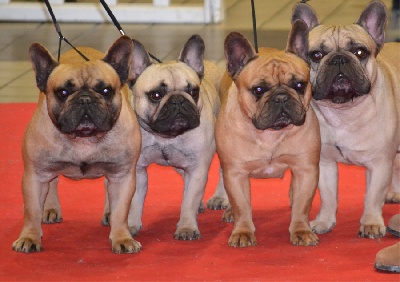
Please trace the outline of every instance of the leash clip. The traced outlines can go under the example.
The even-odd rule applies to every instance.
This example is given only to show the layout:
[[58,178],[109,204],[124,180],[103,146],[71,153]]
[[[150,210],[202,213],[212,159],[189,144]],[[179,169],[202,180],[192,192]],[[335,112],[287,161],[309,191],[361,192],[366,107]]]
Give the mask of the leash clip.
[[58,23],[56,19],[51,6],[49,2],[49,0],[44,0],[46,6],[51,17],[57,33],[58,33],[59,37],[58,59],[58,63],[60,61],[61,45],[61,41],[65,41],[68,44],[83,58],[87,61],[89,61],[89,59],[82,53],[71,44],[63,35],[60,28]]

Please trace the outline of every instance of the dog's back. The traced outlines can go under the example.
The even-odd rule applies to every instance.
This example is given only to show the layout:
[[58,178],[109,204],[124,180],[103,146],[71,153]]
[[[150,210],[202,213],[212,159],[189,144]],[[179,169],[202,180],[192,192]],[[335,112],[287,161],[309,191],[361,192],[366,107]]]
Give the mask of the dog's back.
[[400,43],[390,42],[385,44],[380,52],[377,57],[377,62],[379,65],[383,75],[385,76],[385,79],[390,80],[394,92],[393,93],[396,99],[397,111],[399,119],[398,128],[400,128]]
[[[223,75],[223,73],[217,66],[217,65],[210,61],[205,60],[204,63],[204,76],[202,84],[206,87],[208,98],[213,101],[212,105],[214,105],[213,111],[215,116],[217,116],[219,112],[220,104],[220,99],[218,95],[217,94],[220,87],[221,79]],[[212,87],[213,89],[212,90],[207,87]]]
[[[400,43],[395,42],[391,42],[389,43],[385,43],[385,44],[380,52],[377,57],[378,63],[384,63],[380,65],[387,70],[385,66],[386,64],[391,66],[390,67],[391,71],[392,70],[390,75],[392,76],[396,83],[396,87],[400,87]],[[399,95],[400,97],[400,93],[398,93]]]
[[[66,63],[70,64],[81,63],[85,61],[85,60],[76,50],[72,49],[68,50],[68,51],[61,55],[60,59],[60,63]],[[78,50],[86,57],[90,60],[98,60],[103,58],[105,54],[93,48],[89,47],[77,47]]]

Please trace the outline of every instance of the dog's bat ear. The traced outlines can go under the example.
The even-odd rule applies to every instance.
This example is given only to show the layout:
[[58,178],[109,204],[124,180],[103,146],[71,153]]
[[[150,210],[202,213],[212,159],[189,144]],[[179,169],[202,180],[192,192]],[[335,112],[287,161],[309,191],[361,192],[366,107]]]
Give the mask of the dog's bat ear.
[[111,65],[115,70],[120,77],[121,85],[125,84],[127,82],[129,73],[129,68],[132,60],[133,50],[133,45],[132,41],[129,37],[124,35],[117,39],[109,49],[103,59],[103,61]]
[[309,63],[308,51],[309,49],[309,42],[308,38],[309,32],[307,24],[302,20],[301,21],[300,19],[295,21],[290,32],[286,48],[286,52],[289,52],[294,54],[298,56],[304,60],[308,63]]
[[137,79],[140,75],[146,68],[152,64],[151,59],[148,53],[145,48],[138,40],[134,39],[132,39],[134,46],[134,50],[132,58],[132,62],[130,67],[128,83],[131,88],[135,83]]
[[385,28],[387,20],[387,11],[385,6],[382,2],[378,1],[372,1],[364,10],[356,23],[364,28],[373,39],[377,45],[377,50],[376,55],[384,45],[385,35]]
[[305,3],[298,3],[293,7],[292,14],[291,22],[293,25],[295,21],[300,19],[304,21],[308,27],[309,30],[313,29],[315,26],[319,25],[319,21],[316,13],[313,8],[309,5]]
[[51,73],[58,64],[53,58],[47,49],[38,43],[33,43],[29,49],[29,54],[35,74],[36,78],[36,83],[39,90],[45,93],[47,85],[48,78]]
[[235,79],[236,77],[247,63],[257,57],[257,54],[250,42],[241,34],[237,32],[231,32],[226,38],[224,44],[224,50],[225,56],[227,60],[227,71],[231,78]]
[[205,45],[203,39],[199,35],[195,34],[188,39],[182,50],[178,60],[190,66],[198,75],[201,80],[204,75],[204,57]]

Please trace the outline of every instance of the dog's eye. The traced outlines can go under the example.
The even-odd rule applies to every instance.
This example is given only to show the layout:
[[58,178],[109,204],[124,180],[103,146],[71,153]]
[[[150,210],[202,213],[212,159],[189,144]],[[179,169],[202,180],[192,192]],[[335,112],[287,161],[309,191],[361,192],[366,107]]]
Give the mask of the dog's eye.
[[62,89],[60,92],[61,95],[64,96],[64,97],[69,95],[69,91],[65,89]]
[[111,85],[107,84],[103,81],[99,81],[94,87],[93,90],[104,97],[105,98],[112,98],[115,92],[114,88],[111,87]]
[[365,59],[367,56],[367,51],[363,48],[358,48],[352,53],[360,59]]
[[313,51],[315,52],[311,52],[310,57],[314,62],[319,62],[324,56],[324,54],[320,51]]
[[112,95],[113,93],[113,89],[109,87],[107,87],[103,88],[100,92],[100,94],[107,97],[108,96]]
[[198,97],[199,95],[199,88],[194,88],[190,90],[189,94],[194,98]]
[[295,83],[293,88],[298,92],[300,93],[304,93],[305,88],[306,84],[307,83],[303,82],[300,81]]
[[267,93],[267,89],[265,87],[261,86],[257,86],[253,87],[251,91],[254,96],[256,96],[256,98],[260,98],[266,91]]
[[56,95],[61,98],[65,98],[69,96],[70,95],[70,91],[66,89],[62,88],[58,89],[55,92]]
[[163,97],[164,96],[161,92],[157,91],[151,91],[153,92],[149,92],[148,95],[149,99],[156,102],[160,101]]

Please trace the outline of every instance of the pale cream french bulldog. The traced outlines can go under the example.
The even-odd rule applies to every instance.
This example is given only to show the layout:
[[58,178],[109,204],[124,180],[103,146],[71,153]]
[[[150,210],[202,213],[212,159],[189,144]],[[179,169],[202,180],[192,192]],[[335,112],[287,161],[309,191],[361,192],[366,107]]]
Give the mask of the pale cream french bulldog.
[[61,57],[61,62],[57,63],[46,49],[38,43],[32,44],[29,51],[36,77],[37,86],[40,90],[39,102],[25,133],[22,147],[24,163],[24,172],[22,182],[22,187],[24,202],[24,224],[20,236],[13,244],[13,250],[26,253],[43,250],[41,240],[42,235],[41,222],[51,223],[61,221],[62,217],[57,192],[58,175],[63,175],[72,179],[76,179],[105,177],[112,214],[110,219],[111,231],[109,236],[112,246],[112,251],[116,253],[130,253],[140,251],[141,244],[133,239],[128,228],[128,212],[136,185],[136,163],[140,154],[141,136],[138,122],[135,114],[123,93],[123,86],[128,79],[133,50],[132,40],[126,36],[122,36],[110,47],[106,55],[91,48],[78,48],[91,61],[86,61],[72,49]]
[[315,233],[324,233],[330,231],[336,224],[336,214],[338,206],[338,163],[352,164],[366,168],[366,190],[363,213],[360,221],[359,236],[373,238],[384,236],[386,231],[382,213],[383,202],[400,202],[400,43],[384,43],[384,31],[388,13],[383,3],[379,1],[372,1],[364,10],[356,23],[348,25],[321,25],[315,12],[309,5],[299,3],[294,7],[292,21],[303,19],[310,29],[309,38],[310,49],[309,54],[311,71],[310,76],[313,92],[312,105],[316,112],[320,124],[322,144],[319,185],[321,200],[321,208],[316,218],[311,224]]
[[[135,46],[131,67],[132,79],[129,83],[132,94],[132,105],[137,115],[142,134],[142,150],[137,166],[137,188],[129,211],[129,229],[133,235],[137,235],[142,227],[143,206],[148,188],[148,180],[147,167],[152,163],[173,167],[183,176],[184,184],[180,218],[173,238],[180,240],[193,240],[201,237],[197,222],[198,209],[204,209],[202,202],[211,162],[215,154],[215,140],[214,133],[216,118],[219,111],[220,102],[217,90],[221,75],[217,67],[210,62],[204,61],[204,54],[205,46],[201,36],[193,35],[184,46],[178,60],[161,63],[153,63],[142,44],[134,40]],[[108,222],[109,209],[106,202],[103,224]]]

